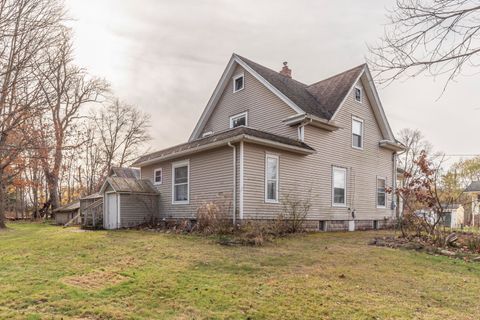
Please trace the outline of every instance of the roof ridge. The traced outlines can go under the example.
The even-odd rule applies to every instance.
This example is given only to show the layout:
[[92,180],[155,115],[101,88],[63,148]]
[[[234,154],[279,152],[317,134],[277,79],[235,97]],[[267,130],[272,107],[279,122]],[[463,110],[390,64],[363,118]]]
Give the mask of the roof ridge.
[[363,68],[364,67],[368,64],[366,63],[362,63],[364,64],[357,65],[357,66],[344,71],[329,77],[318,81],[311,84],[307,85],[307,89],[308,88],[324,81],[330,80],[334,78],[342,75],[352,71],[361,67]]

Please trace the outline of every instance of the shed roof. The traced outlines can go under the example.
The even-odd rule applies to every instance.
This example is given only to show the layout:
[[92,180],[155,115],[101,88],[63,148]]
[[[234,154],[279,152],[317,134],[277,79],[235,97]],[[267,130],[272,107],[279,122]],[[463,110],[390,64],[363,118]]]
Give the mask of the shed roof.
[[465,192],[480,192],[480,181],[472,181],[470,185],[466,188]]
[[97,192],[98,193],[94,193],[81,198],[81,200],[92,199],[96,199],[101,198],[104,196],[101,193]]
[[80,207],[80,201],[77,200],[77,201],[72,202],[64,206],[58,208],[53,211],[55,212],[69,212],[78,210]]
[[113,188],[115,192],[122,193],[127,193],[148,194],[159,194],[155,188],[150,180],[142,179],[141,180],[132,178],[112,177],[108,177],[105,182],[100,191],[103,192],[108,184]]
[[112,167],[110,170],[109,176],[113,176],[125,178],[130,178],[139,179],[140,177],[140,170],[136,168],[126,167]]

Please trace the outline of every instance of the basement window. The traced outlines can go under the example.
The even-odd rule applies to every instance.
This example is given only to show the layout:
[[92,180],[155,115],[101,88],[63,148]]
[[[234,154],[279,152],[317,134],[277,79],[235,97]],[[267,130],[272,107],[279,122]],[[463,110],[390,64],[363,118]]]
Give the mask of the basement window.
[[234,93],[242,90],[243,88],[244,90],[244,76],[245,75],[241,74],[236,76],[233,78],[233,91]]

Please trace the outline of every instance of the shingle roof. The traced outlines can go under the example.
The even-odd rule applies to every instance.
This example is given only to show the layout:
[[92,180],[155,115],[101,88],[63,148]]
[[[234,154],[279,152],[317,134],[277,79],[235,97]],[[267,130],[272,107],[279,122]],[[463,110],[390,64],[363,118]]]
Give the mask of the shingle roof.
[[80,201],[76,201],[56,209],[55,208],[54,212],[69,212],[77,210],[80,208]]
[[237,55],[237,57],[243,61],[268,82],[281,92],[306,113],[311,114],[324,119],[330,120],[353,85],[364,69],[366,65],[363,64],[324,80],[308,85],[283,75],[278,72],[263,66],[248,59]]
[[303,142],[289,138],[247,127],[243,127],[243,126],[219,132],[215,134],[165,149],[145,155],[136,160],[132,165],[137,165],[144,162],[191,149],[221,141],[226,141],[237,136],[246,135],[271,141],[307,150],[308,151],[314,151],[313,148]]
[[480,192],[480,181],[474,181],[466,188],[465,192]]
[[113,175],[113,174],[118,177],[129,178],[139,179],[140,177],[140,170],[135,168],[117,167],[112,167],[109,175]]
[[112,177],[108,177],[106,181],[116,192],[137,193],[157,194],[157,191],[150,180],[143,179],[141,180],[132,178]]

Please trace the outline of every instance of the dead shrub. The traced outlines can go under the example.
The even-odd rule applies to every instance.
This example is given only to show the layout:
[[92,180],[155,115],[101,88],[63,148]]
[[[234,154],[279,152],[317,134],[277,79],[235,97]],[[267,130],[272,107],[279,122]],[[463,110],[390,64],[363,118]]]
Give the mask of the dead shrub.
[[232,220],[230,219],[228,214],[229,210],[229,205],[226,205],[225,201],[212,201],[214,202],[203,203],[197,210],[197,217],[196,224],[194,230],[208,235],[213,234],[225,234],[233,232],[233,227]]
[[302,199],[295,194],[286,194],[282,199],[282,213],[276,220],[276,224],[280,229],[279,231],[286,233],[296,233],[305,231],[305,224],[306,218],[311,208],[311,204],[310,193],[307,193],[306,198]]

